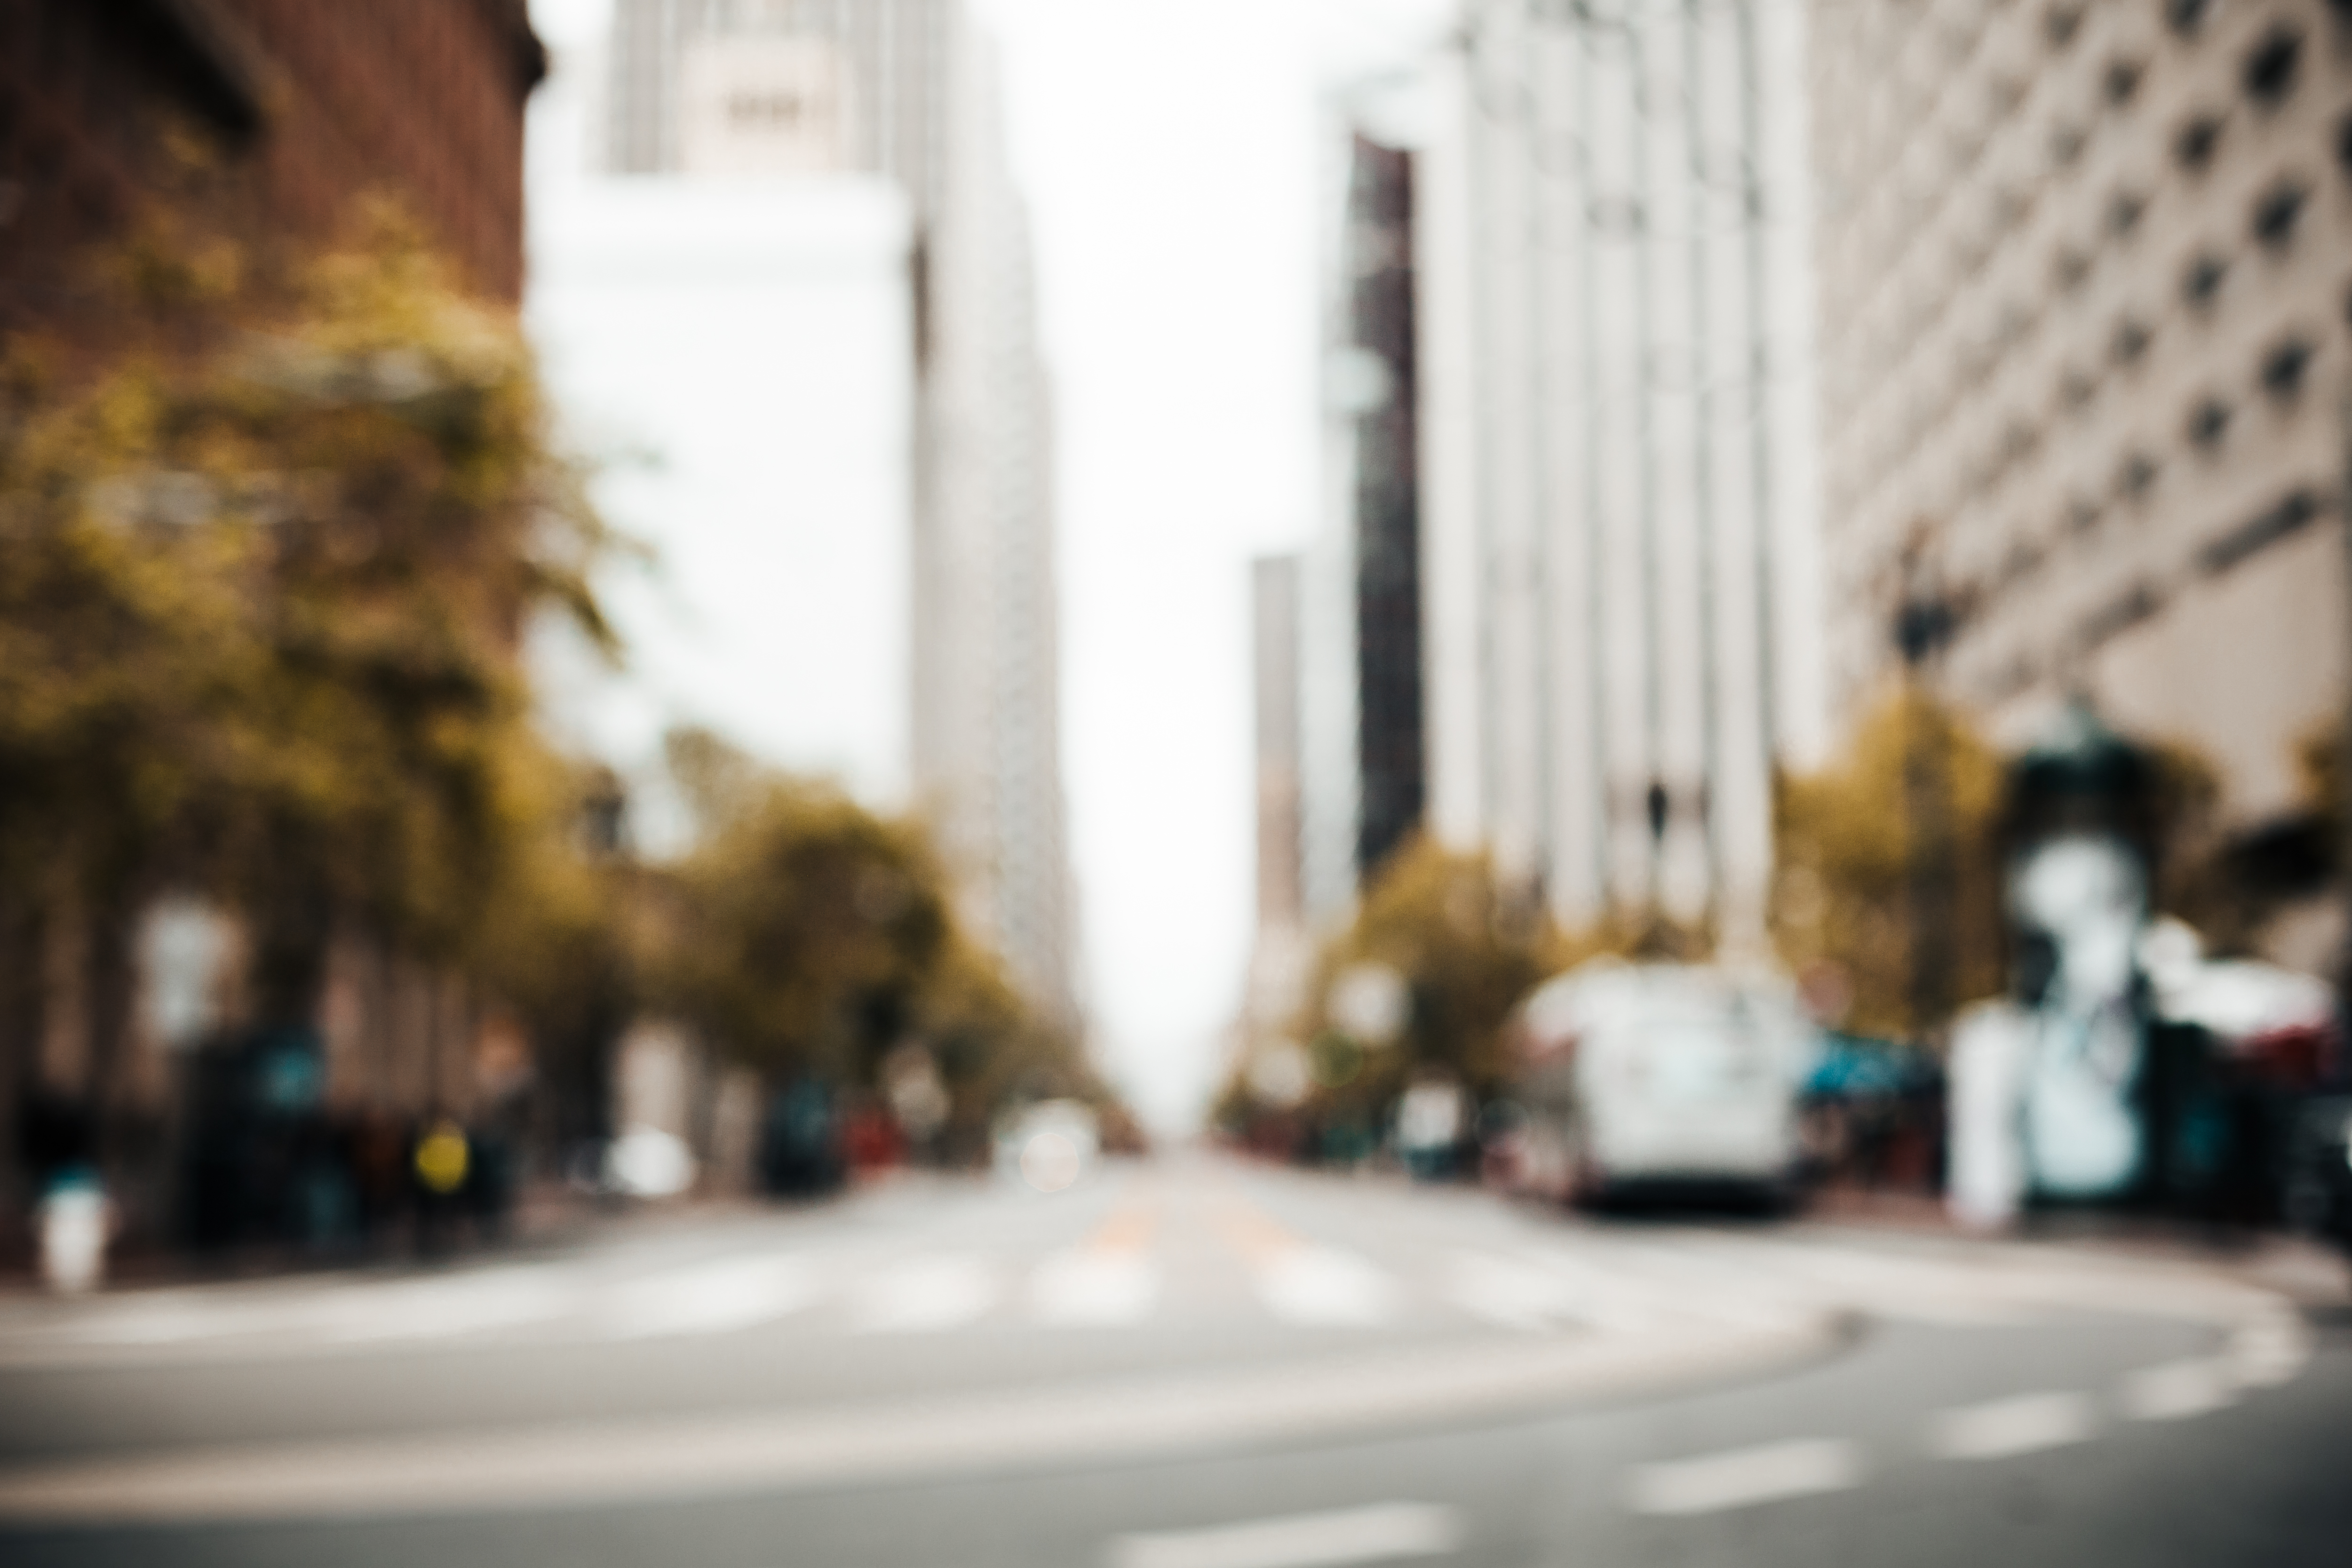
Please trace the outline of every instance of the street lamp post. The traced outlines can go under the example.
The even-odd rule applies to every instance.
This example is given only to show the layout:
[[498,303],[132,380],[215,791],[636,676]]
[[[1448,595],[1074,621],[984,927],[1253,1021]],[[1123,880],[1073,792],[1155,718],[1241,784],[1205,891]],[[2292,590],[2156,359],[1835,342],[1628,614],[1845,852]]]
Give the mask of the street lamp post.
[[[2352,1073],[2352,661],[2348,661],[2339,766],[2337,813],[2336,879],[2345,912],[2344,945],[2337,975],[2337,1045],[2335,1070],[2339,1079]],[[2341,492],[2347,500],[2337,508],[2344,543],[2347,589],[2352,589],[2352,379],[2347,379],[2339,406],[2345,482]],[[2346,614],[2347,635],[2352,635],[2352,613]]]
[[1950,1010],[1950,951],[1955,878],[1944,736],[1927,703],[1929,667],[1955,630],[1950,602],[1927,583],[1920,563],[1922,552],[1915,547],[1907,563],[1904,594],[1895,616],[1894,637],[1904,663],[1911,712],[1905,728],[1905,784],[1909,909],[1908,959],[1913,1030],[1920,1035]]

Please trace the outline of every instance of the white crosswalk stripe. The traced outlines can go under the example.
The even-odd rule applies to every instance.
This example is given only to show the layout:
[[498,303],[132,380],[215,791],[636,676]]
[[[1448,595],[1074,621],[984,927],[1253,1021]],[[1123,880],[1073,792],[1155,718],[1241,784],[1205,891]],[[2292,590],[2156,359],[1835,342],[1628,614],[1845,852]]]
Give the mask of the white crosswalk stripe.
[[1031,1276],[1028,1296],[1032,1315],[1047,1324],[1113,1326],[1136,1324],[1150,1317],[1157,1304],[1161,1284],[1161,1270],[1143,1254],[1130,1250],[1108,1251],[1081,1249],[1051,1258]]
[[2223,1280],[2100,1268],[2080,1258],[2029,1257],[2020,1248],[1942,1257],[1793,1237],[1498,1225],[1476,1233],[1480,1245],[1416,1245],[1409,1237],[1372,1256],[1269,1229],[1252,1231],[1205,1255],[1129,1229],[1045,1253],[1026,1246],[890,1249],[867,1243],[747,1249],[696,1258],[664,1249],[478,1268],[418,1277],[183,1288],[106,1297],[79,1306],[0,1311],[0,1362],[88,1362],[541,1341],[624,1342],[751,1331],[791,1320],[791,1332],[933,1335],[973,1330],[1051,1331],[1231,1323],[1236,1297],[1286,1326],[1338,1332],[1408,1322],[1546,1335],[1643,1336],[1780,1327],[1833,1310],[1975,1325],[2082,1310],[2161,1311],[2225,1325],[2226,1340],[2210,1360],[2157,1369],[2114,1390],[2114,1409],[2133,1419],[2167,1419],[2220,1407],[2246,1389],[2292,1377],[2310,1353],[2308,1331],[2282,1305]]
[[1447,1300],[1473,1316],[1512,1329],[1538,1330],[1580,1318],[1586,1298],[1570,1281],[1519,1259],[1485,1252],[1464,1252],[1453,1258],[1444,1292]]
[[811,1306],[822,1294],[807,1262],[786,1255],[719,1259],[625,1283],[612,1290],[595,1306],[592,1321],[597,1333],[614,1340],[728,1332],[752,1327]]
[[1286,1323],[1309,1326],[1371,1327],[1388,1321],[1397,1315],[1399,1292],[1393,1278],[1357,1254],[1327,1247],[1302,1246],[1281,1248],[1258,1263],[1255,1280],[1258,1296],[1269,1311]]
[[986,1314],[996,1302],[1001,1290],[995,1272],[973,1256],[954,1254],[909,1259],[890,1265],[854,1285],[848,1301],[851,1323],[859,1331],[876,1333],[933,1332],[961,1326]]

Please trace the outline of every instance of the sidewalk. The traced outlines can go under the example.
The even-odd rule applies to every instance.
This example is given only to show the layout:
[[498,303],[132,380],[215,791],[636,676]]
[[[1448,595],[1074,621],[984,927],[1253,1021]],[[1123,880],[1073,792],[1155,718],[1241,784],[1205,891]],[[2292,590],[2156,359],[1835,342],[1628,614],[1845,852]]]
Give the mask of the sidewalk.
[[[2016,1227],[1997,1238],[2023,1245],[2055,1244],[2124,1257],[2192,1262],[2241,1281],[2286,1297],[2306,1310],[2352,1309],[2352,1257],[2320,1240],[2280,1231],[2215,1226],[2143,1214],[2081,1210],[2030,1215]],[[1803,1222],[1968,1240],[1979,1235],[1955,1223],[1938,1194],[1852,1188],[1825,1188],[1812,1194],[1800,1213]]]

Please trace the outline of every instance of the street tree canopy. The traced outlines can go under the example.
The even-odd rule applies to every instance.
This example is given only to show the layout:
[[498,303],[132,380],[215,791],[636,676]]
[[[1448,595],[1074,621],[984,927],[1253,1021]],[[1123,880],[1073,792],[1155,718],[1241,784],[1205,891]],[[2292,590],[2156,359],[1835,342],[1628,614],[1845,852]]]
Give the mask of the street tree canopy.
[[416,954],[453,962],[478,944],[488,911],[531,907],[499,889],[549,865],[527,850],[567,797],[568,775],[531,730],[516,648],[527,616],[553,607],[611,647],[588,574],[608,537],[583,499],[579,474],[556,458],[530,356],[510,314],[470,300],[396,208],[367,206],[342,245],[309,258],[268,257],[161,216],[90,270],[110,293],[111,328],[98,346],[26,334],[9,344],[0,384],[0,873],[103,913],[164,880],[207,886],[247,909],[257,926],[261,1005],[295,1017],[311,1006],[327,931],[348,920]]
[[699,828],[697,846],[667,873],[653,943],[656,996],[723,1054],[775,1079],[804,1075],[858,1089],[872,1089],[884,1058],[911,1044],[930,1053],[950,1091],[949,1145],[967,1154],[977,1152],[998,1110],[1016,1100],[1075,1096],[1116,1113],[1115,1099],[1084,1062],[1076,1039],[1022,997],[995,956],[958,921],[947,872],[919,819],[882,816],[830,785],[764,767],[709,731],[683,730],[668,737],[669,770]]

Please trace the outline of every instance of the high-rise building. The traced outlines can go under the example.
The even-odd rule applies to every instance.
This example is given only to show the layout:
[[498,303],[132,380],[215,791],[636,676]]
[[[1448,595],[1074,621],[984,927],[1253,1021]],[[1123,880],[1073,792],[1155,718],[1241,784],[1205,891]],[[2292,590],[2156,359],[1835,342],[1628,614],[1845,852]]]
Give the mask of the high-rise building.
[[1260,557],[1252,563],[1253,670],[1256,805],[1256,919],[1241,1023],[1245,1045],[1288,1026],[1310,953],[1303,882],[1301,790],[1300,561],[1296,554]]
[[912,220],[909,268],[915,339],[911,550],[911,774],[958,873],[967,916],[1003,952],[1029,994],[1051,1012],[1073,1019],[1069,894],[1059,758],[1057,628],[1049,387],[1037,345],[1028,219],[1007,170],[994,52],[959,0],[620,0],[615,15],[607,91],[607,158],[614,173],[706,174],[866,172],[888,176],[905,190]]
[[[2011,744],[2032,737],[2071,694],[2085,695],[2119,728],[2196,744],[2219,766],[2224,826],[2250,841],[2278,833],[2303,806],[2295,747],[2342,708],[2347,672],[2343,388],[2352,296],[2352,15],[2324,0],[1852,4],[1818,6],[1815,59],[1826,552],[1831,576],[1832,680],[1842,706],[1853,709],[1898,658],[1890,629],[1902,597],[1939,604],[1948,630],[1934,677]],[[2323,909],[2264,939],[2280,957],[2317,963],[2331,944]]]
[[1339,912],[1422,820],[1425,795],[1423,683],[1413,155],[1368,132],[1346,94],[1330,105],[1329,122],[1345,137],[1326,293],[1324,447],[1326,519],[1304,558],[1299,589],[1301,712],[1300,789],[1302,888],[1307,914],[1319,922]]
[[1650,911],[1715,924],[1734,946],[1759,940],[1771,858],[1770,783],[1775,763],[1818,743],[1806,613],[1811,523],[1801,14],[1769,1],[1560,6],[1528,0],[1465,0],[1454,45],[1434,69],[1420,205],[1432,826],[1447,841],[1491,845],[1504,871],[1536,886],[1567,922]]

